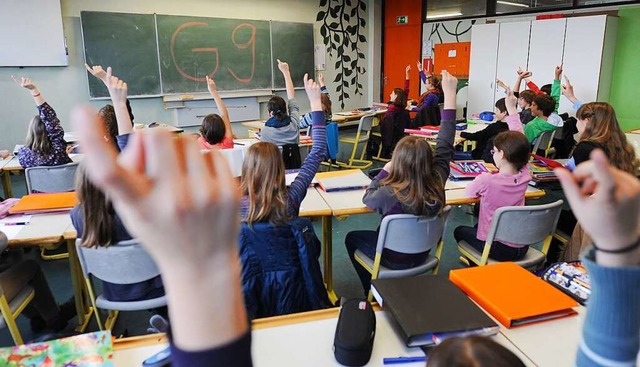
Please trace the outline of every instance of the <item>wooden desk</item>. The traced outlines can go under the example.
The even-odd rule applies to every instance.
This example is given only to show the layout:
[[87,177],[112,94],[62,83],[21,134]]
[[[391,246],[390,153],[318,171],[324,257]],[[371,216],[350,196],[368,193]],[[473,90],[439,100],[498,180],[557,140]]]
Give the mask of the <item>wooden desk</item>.
[[[332,348],[339,309],[329,309],[256,320],[252,323],[252,348],[253,362],[256,367],[287,366],[340,366],[334,359]],[[424,356],[420,348],[409,348],[402,342],[387,313],[379,308],[376,312],[376,335],[371,358],[367,366],[382,366],[382,359],[386,357],[407,356]],[[168,346],[166,339],[162,333],[140,337],[120,339],[115,342],[114,362],[116,366],[138,366],[147,358]],[[528,366],[536,366],[532,361],[503,335],[499,334],[492,338],[512,351]],[[407,367],[418,366],[424,367],[423,363],[402,364]],[[575,353],[571,350],[563,353]]]
[[[33,215],[28,225],[22,226],[18,231],[8,230],[7,234],[8,240],[8,245],[12,247],[27,246],[37,246],[49,244],[55,244],[65,241],[69,255],[69,264],[71,275],[72,285],[78,318],[78,325],[75,330],[82,333],[88,324],[93,310],[89,305],[88,293],[85,287],[81,268],[75,246],[75,241],[76,235],[72,225],[69,213],[65,212],[66,213]],[[1,230],[6,230],[10,227],[0,227]]]
[[[9,198],[13,197],[12,185],[10,177],[11,173],[18,174],[26,169],[20,165],[17,155],[9,158],[2,160],[0,164],[2,184],[4,192],[5,198]],[[69,154],[69,156],[73,162],[80,162],[84,156],[82,154]]]
[[[332,221],[334,217],[340,218],[350,215],[372,213],[374,212],[363,204],[362,199],[367,189],[340,191],[328,192],[318,189],[318,192],[331,209],[332,213],[331,218],[323,217],[323,249],[325,249],[323,258],[324,278],[325,284],[332,300],[336,296],[332,286]],[[445,189],[446,205],[461,205],[478,203],[480,199],[476,197],[470,197],[466,194],[464,189],[471,180],[461,181],[452,181],[448,180]],[[539,198],[545,195],[545,191],[528,186],[525,198]]]

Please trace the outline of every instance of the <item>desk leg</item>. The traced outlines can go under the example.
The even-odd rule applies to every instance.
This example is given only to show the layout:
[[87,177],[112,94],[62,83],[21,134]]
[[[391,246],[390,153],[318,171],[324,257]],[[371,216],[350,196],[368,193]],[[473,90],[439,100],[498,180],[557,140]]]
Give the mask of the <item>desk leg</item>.
[[93,308],[89,307],[88,293],[85,287],[83,275],[75,246],[75,239],[69,239],[67,242],[67,247],[69,255],[69,264],[76,307],[78,319],[78,325],[75,330],[81,333],[85,330],[90,321],[93,310]]
[[330,301],[335,304],[338,298],[333,289],[332,270],[332,216],[323,216],[322,221],[323,237],[322,242],[323,248],[322,254],[323,252],[324,280]]
[[3,171],[2,174],[2,185],[4,193],[5,199],[13,197],[12,186],[11,182],[10,173],[9,171]]

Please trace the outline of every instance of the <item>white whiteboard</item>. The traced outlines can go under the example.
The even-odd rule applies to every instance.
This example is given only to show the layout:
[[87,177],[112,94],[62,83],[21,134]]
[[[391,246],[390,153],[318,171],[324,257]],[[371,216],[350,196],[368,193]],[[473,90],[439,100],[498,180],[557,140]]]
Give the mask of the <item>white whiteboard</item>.
[[60,1],[56,0],[1,0],[0,5],[0,67],[9,66],[19,67],[24,66],[68,66],[68,60],[64,35]]

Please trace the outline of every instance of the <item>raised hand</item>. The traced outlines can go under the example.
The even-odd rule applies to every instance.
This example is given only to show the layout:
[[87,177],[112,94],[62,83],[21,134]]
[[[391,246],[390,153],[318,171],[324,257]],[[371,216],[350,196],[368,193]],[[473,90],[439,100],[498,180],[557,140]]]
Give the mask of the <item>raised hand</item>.
[[16,84],[28,90],[32,91],[36,90],[37,92],[37,87],[33,81],[28,77],[21,77],[19,80],[14,76],[12,74],[12,78]]
[[563,70],[563,66],[562,64],[555,66],[555,80],[560,80]]
[[423,71],[423,66],[421,61],[418,61],[417,64],[417,69],[419,72]]
[[98,65],[96,65],[92,67],[85,63],[85,67],[90,74],[91,74],[95,77],[105,82],[105,78],[107,77],[107,73],[103,68],[102,66]]
[[313,79],[309,79],[307,74],[305,74],[303,79],[306,93],[310,102],[312,112],[313,111],[322,111],[321,95],[320,86]]
[[111,96],[112,100],[121,102],[126,103],[127,98],[128,94],[128,88],[127,83],[121,80],[112,74],[112,68],[108,67],[104,78],[102,79],[108,90]]
[[325,81],[325,79],[323,73],[318,73],[318,82],[321,87],[322,87],[326,86]]
[[456,100],[457,88],[458,80],[446,70],[443,70],[441,84],[445,100],[444,102],[445,104],[444,109],[456,109]]
[[277,58],[278,67],[280,71],[284,74],[286,74],[290,73],[289,64],[278,59]]
[[566,83],[562,85],[562,94],[567,98],[573,103],[577,102],[577,97],[576,97],[574,92],[574,88],[569,79],[565,74],[564,78]]
[[532,76],[532,72],[523,70],[519,67],[517,71],[518,77],[521,79],[526,79],[531,77]]
[[207,88],[208,90],[212,95],[218,92],[217,89],[216,82],[207,75],[206,78]]
[[498,86],[502,88],[506,91],[509,87],[501,80],[500,79],[496,79],[496,82]]
[[[621,250],[636,242],[640,234],[640,181],[632,175],[617,169],[609,164],[607,157],[602,150],[596,149],[591,153],[590,160],[582,163],[572,173],[565,169],[557,169],[556,172],[573,212],[584,230],[594,241],[597,247],[609,251]],[[638,264],[640,257],[640,251],[636,247],[635,256],[633,251],[618,255],[596,252],[597,261],[603,260],[609,265],[614,266],[630,262]]]
[[409,65],[407,65],[405,69],[405,73],[406,79],[409,79],[410,77],[411,66]]
[[506,92],[505,103],[507,110],[508,114],[511,115],[517,114],[517,98],[511,88],[507,86],[506,88]]

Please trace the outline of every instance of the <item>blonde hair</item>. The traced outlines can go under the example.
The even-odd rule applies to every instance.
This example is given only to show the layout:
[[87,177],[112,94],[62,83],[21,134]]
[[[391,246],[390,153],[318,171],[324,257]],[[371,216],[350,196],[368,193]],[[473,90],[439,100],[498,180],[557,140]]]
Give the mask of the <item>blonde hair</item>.
[[382,180],[381,184],[391,187],[397,199],[410,209],[411,213],[417,215],[434,215],[439,214],[444,206],[445,201],[443,181],[438,172],[433,170],[434,156],[433,151],[425,139],[408,135],[399,141],[393,153],[391,169],[388,176]]
[[288,210],[287,191],[285,181],[285,169],[281,154],[277,146],[266,142],[261,142],[252,145],[247,151],[243,162],[242,169],[241,189],[243,195],[248,196],[249,205],[245,221],[249,223],[267,221],[275,225],[285,224],[289,219]]
[[620,128],[614,109],[610,104],[603,102],[593,102],[582,105],[577,111],[576,115],[580,120],[590,119],[580,137],[580,142],[592,142],[604,146],[607,155],[611,163],[619,169],[635,175],[638,164],[634,150],[631,144],[628,142],[624,133]]
[[115,213],[111,203],[102,191],[91,182],[85,171],[85,167],[82,162],[78,169],[76,179],[76,194],[80,203],[80,207],[83,221],[82,238],[81,246],[90,248],[103,246],[106,247],[112,244],[113,240],[113,229],[114,221],[113,216]]
[[47,155],[51,153],[51,144],[46,130],[46,126],[38,114],[31,121],[28,128],[26,140],[26,146],[32,151],[43,155]]

